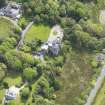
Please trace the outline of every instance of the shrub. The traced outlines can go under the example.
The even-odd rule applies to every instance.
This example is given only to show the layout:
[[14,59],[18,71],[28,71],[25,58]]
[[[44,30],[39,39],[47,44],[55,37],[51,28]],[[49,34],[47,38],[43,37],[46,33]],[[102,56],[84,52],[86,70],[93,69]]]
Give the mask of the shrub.
[[27,24],[27,22],[25,18],[21,18],[19,21],[19,24],[22,29],[26,29],[25,28]]
[[97,68],[98,66],[98,62],[95,60],[94,59],[91,63],[91,65],[93,68]]
[[14,31],[16,34],[21,34],[21,32],[19,28],[15,28]]
[[7,68],[5,64],[1,63],[0,64],[0,80],[1,82],[6,75]]
[[21,92],[21,98],[23,99],[27,99],[29,96],[30,92],[28,87],[24,88]]
[[29,68],[27,68],[23,70],[23,77],[29,81],[31,82],[37,75],[37,71],[35,69]]
[[4,81],[3,84],[4,88],[7,88],[5,89],[9,88],[9,87],[8,83]]

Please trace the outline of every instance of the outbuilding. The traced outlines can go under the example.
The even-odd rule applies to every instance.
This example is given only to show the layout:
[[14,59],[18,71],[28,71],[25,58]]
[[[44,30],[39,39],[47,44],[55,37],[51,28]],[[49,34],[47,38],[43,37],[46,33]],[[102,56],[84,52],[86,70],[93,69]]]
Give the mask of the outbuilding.
[[19,88],[18,88],[14,86],[10,87],[7,91],[6,89],[5,99],[8,100],[16,99],[16,98],[19,93]]

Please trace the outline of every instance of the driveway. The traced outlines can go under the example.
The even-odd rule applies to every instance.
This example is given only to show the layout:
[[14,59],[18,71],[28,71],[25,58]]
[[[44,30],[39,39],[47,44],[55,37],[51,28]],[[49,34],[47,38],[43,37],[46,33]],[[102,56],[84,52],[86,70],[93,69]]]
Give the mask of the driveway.
[[16,50],[19,50],[19,47],[23,45],[24,39],[25,36],[27,32],[33,24],[34,22],[33,21],[29,23],[26,28],[22,31],[21,38],[16,48]]

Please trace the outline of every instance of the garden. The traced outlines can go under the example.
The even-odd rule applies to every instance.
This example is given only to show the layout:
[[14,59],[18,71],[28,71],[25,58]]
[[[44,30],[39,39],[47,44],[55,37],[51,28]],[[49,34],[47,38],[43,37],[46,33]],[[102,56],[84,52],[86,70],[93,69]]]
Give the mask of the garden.
[[31,42],[32,40],[37,39],[43,41],[47,41],[48,38],[50,33],[50,27],[46,25],[41,24],[39,25],[33,25],[27,33],[25,37],[25,41],[27,42]]
[[105,105],[105,80],[101,88],[97,94],[97,95],[94,101],[93,105]]

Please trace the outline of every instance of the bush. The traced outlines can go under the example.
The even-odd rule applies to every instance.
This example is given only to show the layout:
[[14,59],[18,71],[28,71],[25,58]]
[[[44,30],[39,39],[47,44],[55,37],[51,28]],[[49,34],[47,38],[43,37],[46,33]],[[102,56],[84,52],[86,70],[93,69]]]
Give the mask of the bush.
[[4,88],[6,89],[10,88],[9,87],[8,83],[4,81],[3,84]]
[[30,91],[28,87],[24,88],[21,92],[21,98],[23,99],[27,99],[29,97]]
[[60,89],[60,85],[58,80],[53,80],[53,82],[52,86],[53,86],[55,91],[59,90]]
[[21,34],[21,30],[18,28],[14,28],[14,32],[17,34]]
[[98,66],[98,62],[95,60],[94,59],[91,63],[91,65],[93,68],[97,68]]
[[7,68],[5,64],[1,63],[0,64],[0,80],[1,82],[6,75],[7,69]]
[[22,29],[26,29],[25,28],[27,24],[27,22],[25,18],[21,18],[19,21],[19,24]]
[[36,70],[31,68],[27,68],[23,70],[23,77],[27,80],[31,82],[34,78],[38,75]]

